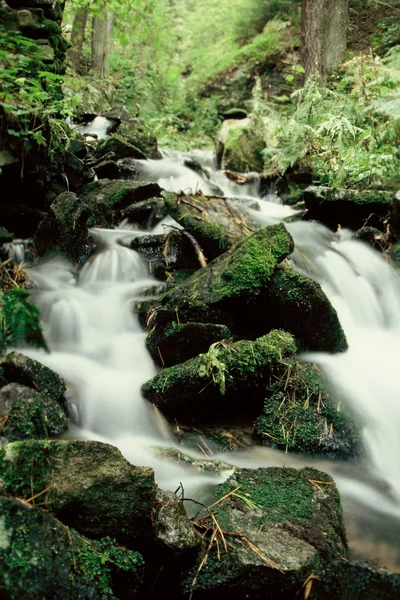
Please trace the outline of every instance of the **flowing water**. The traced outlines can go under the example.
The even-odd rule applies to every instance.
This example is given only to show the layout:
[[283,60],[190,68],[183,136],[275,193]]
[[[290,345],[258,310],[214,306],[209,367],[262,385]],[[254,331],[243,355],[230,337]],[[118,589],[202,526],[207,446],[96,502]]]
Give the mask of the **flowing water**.
[[[153,465],[159,485],[174,491],[182,481],[186,490],[195,490],[224,479],[228,473],[201,475],[165,459],[154,449],[177,446],[166,422],[141,396],[140,386],[158,372],[145,348],[145,337],[133,309],[134,301],[153,291],[157,282],[149,276],[146,262],[137,253],[126,246],[132,238],[149,232],[133,231],[130,223],[124,222],[115,230],[93,230],[93,237],[97,250],[78,273],[62,259],[42,264],[31,269],[31,275],[39,289],[35,294],[52,352],[49,356],[32,351],[27,352],[58,372],[68,383],[68,397],[74,422],[69,435],[85,439],[95,439],[115,444],[134,465]],[[350,232],[343,231],[336,235],[317,223],[295,222],[287,225],[295,241],[295,251],[291,259],[295,267],[319,281],[338,312],[349,343],[349,349],[341,354],[312,353],[301,358],[318,364],[331,384],[354,409],[362,422],[368,458],[363,464],[340,463],[333,461],[319,461],[258,447],[239,453],[222,454],[219,458],[230,463],[250,467],[290,464],[297,466],[311,464],[327,471],[335,477],[341,493],[355,552],[371,546],[373,558],[382,539],[387,538],[388,556],[379,550],[383,562],[393,569],[399,569],[400,556],[395,557],[389,548],[400,541],[400,475],[397,463],[400,452],[400,406],[396,382],[399,359],[400,317],[400,275],[374,251],[361,242],[352,240]],[[135,172],[139,171],[141,179],[158,182],[164,189],[215,193],[242,203],[260,224],[272,224],[294,214],[293,209],[283,205],[274,194],[260,199],[257,177],[239,186],[217,171],[211,153],[165,153],[162,160],[131,161]],[[153,232],[162,231],[162,223]]]

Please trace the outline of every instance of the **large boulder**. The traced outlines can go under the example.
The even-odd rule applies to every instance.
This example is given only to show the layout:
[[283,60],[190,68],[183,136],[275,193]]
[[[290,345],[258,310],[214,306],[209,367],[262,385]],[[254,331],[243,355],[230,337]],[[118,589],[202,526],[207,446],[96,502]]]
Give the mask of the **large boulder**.
[[75,193],[65,192],[57,197],[51,205],[49,211],[40,224],[36,233],[35,240],[36,249],[39,256],[60,254],[78,264],[89,253],[89,239],[88,235],[87,222],[91,212],[89,206],[77,197]]
[[0,388],[0,417],[4,422],[0,429],[0,437],[4,436],[9,440],[32,439],[44,439],[57,436],[68,430],[69,420],[64,408],[54,399],[25,386],[16,383],[12,383]]
[[316,219],[335,230],[340,226],[355,229],[363,227],[366,223],[370,226],[382,229],[390,211],[392,202],[392,192],[376,190],[358,190],[335,188],[324,186],[308,186],[304,192],[303,197],[311,219]]
[[217,488],[209,516],[205,515],[198,523],[205,536],[203,553],[199,556],[197,565],[186,574],[183,585],[184,597],[212,600],[222,598],[259,600],[260,598],[290,600],[306,593],[314,598],[322,600],[338,598],[337,587],[340,581],[340,571],[338,567],[347,557],[347,546],[339,494],[331,477],[315,469],[270,468],[257,470],[239,469],[225,483]]
[[56,401],[60,401],[66,391],[66,387],[64,382],[59,375],[38,361],[32,359],[18,352],[12,352],[3,358],[0,363],[4,376],[10,383],[13,382],[30,387],[46,395]]
[[62,524],[51,515],[15,500],[0,497],[0,596],[6,600],[30,600],[45,599],[64,600],[68,598],[100,600],[106,598],[135,599],[144,580],[144,561],[139,553],[120,546],[113,539],[88,540]]
[[238,415],[243,419],[256,416],[262,408],[266,388],[277,377],[281,377],[288,367],[288,360],[294,356],[296,345],[291,335],[281,331],[272,331],[267,335],[254,341],[243,340],[236,343],[224,344],[213,344],[207,353],[178,365],[167,368],[143,385],[142,390],[144,397],[153,403],[168,417],[188,422],[203,423],[233,422]]
[[117,160],[129,157],[139,159],[144,159],[146,158],[145,154],[141,151],[127,139],[119,135],[113,135],[103,139],[99,142],[95,151],[96,157],[101,158],[106,155],[113,160]]
[[267,389],[263,411],[255,421],[254,430],[264,445],[281,449],[286,451],[305,452],[316,454],[327,454],[334,457],[351,458],[362,451],[361,430],[354,417],[342,402],[327,390],[317,366],[295,363],[289,365],[286,374]]
[[218,138],[223,147],[221,162],[221,168],[241,172],[262,171],[264,163],[262,152],[266,146],[263,134],[263,128],[252,123],[250,119],[232,120],[225,120],[222,126],[222,130],[219,134]]
[[152,525],[153,513],[156,501],[156,489],[153,470],[147,467],[135,467],[125,460],[118,449],[110,445],[97,442],[67,441],[32,441],[11,443],[0,449],[0,471],[2,475],[4,493],[26,499],[37,493],[41,493],[41,499],[56,517],[66,525],[76,528],[79,532],[90,537],[98,538],[110,536],[126,546],[140,549],[148,547],[153,540]]
[[170,215],[183,226],[185,230],[192,234],[203,250],[206,255],[207,259],[211,260],[223,253],[254,230],[253,224],[248,212],[241,208],[233,205],[228,199],[206,196],[199,192],[194,196],[179,195],[169,192],[164,192],[163,196]]

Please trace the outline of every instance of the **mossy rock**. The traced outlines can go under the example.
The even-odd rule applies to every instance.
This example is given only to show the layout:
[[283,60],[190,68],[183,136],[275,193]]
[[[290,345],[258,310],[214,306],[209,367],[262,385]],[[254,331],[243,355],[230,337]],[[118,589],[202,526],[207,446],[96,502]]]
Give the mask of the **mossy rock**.
[[170,215],[183,226],[185,230],[192,234],[201,247],[208,260],[212,260],[227,250],[254,230],[253,224],[248,212],[224,199],[204,195],[200,192],[193,196],[187,196],[183,194],[175,194],[171,192],[164,192],[163,196]]
[[0,362],[4,375],[8,381],[18,383],[32,388],[40,392],[57,401],[60,401],[66,390],[65,382],[59,375],[38,361],[32,359],[18,352],[12,352],[3,358]]
[[327,390],[317,366],[295,364],[289,366],[286,375],[267,390],[263,412],[257,419],[254,426],[254,431],[261,439],[263,444],[280,449],[318,454],[327,454],[332,457],[349,458],[360,454],[362,450],[361,431],[350,411]]
[[186,281],[166,292],[161,298],[162,307],[155,317],[154,325],[163,326],[168,322],[179,320],[181,322],[208,322],[226,324],[234,333],[241,328],[244,312],[254,305],[255,300],[268,285],[278,264],[293,251],[293,241],[283,224],[267,227],[262,227],[203,268],[199,270]]
[[239,172],[262,171],[264,163],[262,152],[265,147],[265,142],[262,134],[253,124],[247,124],[248,119],[234,121],[227,121],[232,124],[227,131],[226,140],[224,144],[222,159],[222,168]]
[[379,251],[383,250],[385,246],[385,234],[381,231],[376,228],[367,226],[356,231],[353,235],[354,239],[365,242],[366,243],[373,248]]
[[325,186],[308,186],[304,192],[303,197],[311,219],[316,219],[335,230],[339,226],[357,229],[363,227],[367,221],[369,226],[383,229],[385,220],[388,216],[392,203],[392,192],[376,190],[356,190],[337,188],[332,188]]
[[95,151],[96,157],[100,158],[108,154],[114,160],[125,158],[145,159],[147,156],[127,139],[119,135],[113,135],[100,140]]
[[304,275],[299,273],[288,265],[281,265],[271,278],[265,298],[264,312],[265,326],[282,328],[292,333],[298,341],[301,349],[317,350],[327,352],[340,352],[347,349],[347,341],[336,311],[323,291],[319,283]]
[[66,192],[57,197],[51,205],[49,211],[40,224],[35,236],[35,246],[39,256],[45,256],[61,254],[76,263],[80,263],[89,252],[89,242],[87,226],[87,221],[91,213],[89,206],[82,201],[74,193]]
[[209,323],[184,323],[182,324],[174,322],[161,330],[161,334],[157,336],[157,329],[151,330],[146,340],[146,345],[154,361],[160,366],[171,366],[185,361],[207,351],[211,344],[230,337],[232,332],[224,325]]
[[[336,593],[341,573],[332,567],[348,556],[339,493],[331,477],[315,469],[269,468],[255,470],[243,469],[237,470],[226,483],[217,487],[214,502],[220,501],[214,509],[220,532],[225,533],[226,552],[221,534],[217,532],[220,554],[218,558],[215,543],[208,547],[210,540],[209,534],[205,539],[203,552],[199,557],[197,565],[187,573],[183,583],[184,597],[215,599],[225,597],[237,600],[245,598],[256,600],[261,598],[291,600],[304,592],[305,582],[312,579],[312,597],[323,600],[340,598]],[[203,519],[202,524],[213,528],[212,520],[208,521]],[[206,563],[203,558],[208,550],[208,557]]]
[[127,207],[123,212],[123,216],[128,219],[133,223],[139,224],[142,229],[150,229],[154,227],[163,219],[167,216],[168,212],[163,199],[159,198],[150,198],[150,199],[135,203]]
[[393,600],[400,597],[400,573],[392,573],[385,569],[379,568],[373,565],[357,561],[347,561],[337,566],[341,571],[341,588],[342,594],[339,598],[350,598],[353,600]]
[[13,238],[13,234],[9,232],[6,228],[0,226],[0,246],[6,243],[12,242]]
[[41,598],[84,600],[100,600],[117,598],[121,599],[136,598],[144,580],[144,561],[140,554],[120,546],[113,539],[89,540],[65,526],[52,516],[37,508],[32,508],[12,499],[0,498],[0,596],[6,600],[37,600]]
[[116,213],[119,218],[119,213],[129,205],[155,197],[159,197],[161,193],[161,189],[158,184],[135,181],[115,180],[101,179],[85,186],[80,194],[81,200],[90,207],[92,214],[92,219],[89,225],[92,226],[112,227],[114,223],[114,216]]
[[69,420],[63,407],[55,400],[30,388],[12,383],[0,388],[0,418],[7,417],[0,431],[0,437],[4,436],[8,440],[35,439],[45,439],[58,436],[68,429]]
[[115,447],[98,442],[70,441],[30,441],[10,443],[0,449],[0,471],[2,475],[4,493],[22,498],[30,498],[33,494],[41,493],[41,501],[46,503],[47,508],[66,525],[76,528],[81,534],[96,538],[112,536],[120,543],[132,548],[148,548],[153,539],[152,522],[155,503],[156,489],[153,470],[147,467],[136,467],[130,464]]
[[243,340],[232,344],[213,344],[207,353],[180,364],[165,369],[142,387],[143,396],[153,403],[167,416],[186,422],[205,423],[232,422],[236,419],[254,416],[261,410],[265,394],[265,390],[275,378],[283,375],[288,365],[287,361],[296,352],[296,345],[291,335],[281,331],[272,331],[267,335],[254,341]]
[[391,260],[397,268],[400,268],[400,242],[398,242],[391,247],[387,253]]

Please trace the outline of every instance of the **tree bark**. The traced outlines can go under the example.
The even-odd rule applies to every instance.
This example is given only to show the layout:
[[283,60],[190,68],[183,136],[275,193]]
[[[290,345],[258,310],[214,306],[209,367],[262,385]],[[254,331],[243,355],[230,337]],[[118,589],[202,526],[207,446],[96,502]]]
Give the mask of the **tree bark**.
[[348,6],[348,0],[302,0],[302,33],[303,55],[303,64],[307,78],[311,75],[318,77],[324,81],[327,75],[338,67],[345,58],[347,46]]
[[91,46],[92,50],[91,74],[98,79],[103,79],[109,76],[109,24],[111,16],[109,14],[105,6],[101,10],[101,16],[97,16],[92,19],[92,42]]
[[72,47],[68,52],[72,62],[72,67],[75,72],[80,72],[81,70],[83,44],[85,39],[85,35],[88,16],[88,5],[77,9],[74,17],[70,41],[71,41]]

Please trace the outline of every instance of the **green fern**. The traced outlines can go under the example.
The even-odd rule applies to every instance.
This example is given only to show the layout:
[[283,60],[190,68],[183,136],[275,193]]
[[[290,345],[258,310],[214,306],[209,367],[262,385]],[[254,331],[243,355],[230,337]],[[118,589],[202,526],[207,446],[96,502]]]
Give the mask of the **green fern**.
[[14,289],[0,291],[0,340],[1,346],[15,346],[28,345],[43,348],[48,352],[48,347],[44,337],[40,322],[40,317],[38,309],[29,299],[30,293],[20,288],[12,288]]

